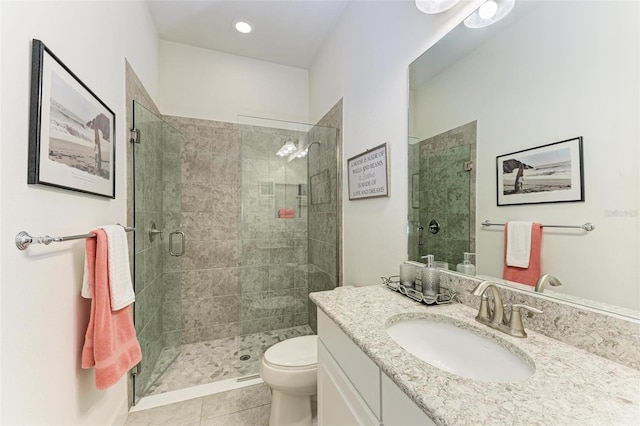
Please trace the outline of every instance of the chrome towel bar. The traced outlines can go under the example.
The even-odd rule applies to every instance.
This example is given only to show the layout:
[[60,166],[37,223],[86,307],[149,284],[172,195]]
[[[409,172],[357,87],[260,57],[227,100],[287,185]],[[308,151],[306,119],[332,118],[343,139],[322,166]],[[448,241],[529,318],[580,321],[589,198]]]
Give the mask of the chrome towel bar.
[[[16,236],[15,241],[16,247],[20,250],[25,250],[32,244],[43,244],[47,245],[53,242],[58,242],[97,237],[94,233],[76,235],[59,237],[52,237],[47,235],[43,237],[32,237],[27,231],[21,231]],[[135,231],[135,227],[127,227],[123,226],[126,232]]]
[[[563,228],[579,228],[585,231],[593,231],[595,228],[595,224],[588,222],[582,225],[541,225],[542,227]],[[492,223],[488,220],[486,220],[481,223],[484,226],[504,226],[505,224],[496,223]]]

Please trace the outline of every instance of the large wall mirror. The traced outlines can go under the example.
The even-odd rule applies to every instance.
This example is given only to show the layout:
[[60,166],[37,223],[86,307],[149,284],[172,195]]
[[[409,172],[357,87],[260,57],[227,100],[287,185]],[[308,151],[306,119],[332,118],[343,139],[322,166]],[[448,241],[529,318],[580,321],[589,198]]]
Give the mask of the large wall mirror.
[[[504,264],[504,229],[500,226],[483,227],[482,222],[534,221],[545,225],[580,225],[591,221],[596,227],[593,232],[570,228],[543,228],[540,271],[558,277],[563,285],[545,290],[545,295],[567,299],[640,318],[640,242],[639,211],[640,79],[639,2],[615,1],[560,1],[534,2],[517,0],[513,12],[501,21],[483,29],[467,29],[462,23],[410,65],[408,255],[413,261],[432,251],[453,270],[465,251],[476,252],[477,275],[501,278]],[[584,201],[498,206],[497,199],[497,157],[582,136]],[[443,217],[438,234],[430,233],[435,216]]]

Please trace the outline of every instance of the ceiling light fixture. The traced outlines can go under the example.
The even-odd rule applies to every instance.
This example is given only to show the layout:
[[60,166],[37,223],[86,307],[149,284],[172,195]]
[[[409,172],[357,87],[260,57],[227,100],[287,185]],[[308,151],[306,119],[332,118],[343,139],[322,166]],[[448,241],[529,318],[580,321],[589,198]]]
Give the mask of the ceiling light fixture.
[[309,147],[307,145],[307,147],[303,149],[298,151],[296,154],[296,158],[303,158],[307,156],[308,154]]
[[277,152],[276,155],[283,157],[289,156],[297,150],[297,148],[295,144],[291,138],[288,138],[287,140],[280,148]]
[[422,12],[428,14],[435,14],[443,12],[453,7],[460,0],[415,0],[416,7]]
[[245,20],[238,20],[234,21],[234,26],[237,31],[244,34],[250,33],[252,31],[252,27],[250,23]]
[[490,19],[494,17],[498,9],[497,3],[493,0],[489,0],[483,4],[478,9],[478,14],[481,18],[485,20]]
[[515,4],[515,0],[489,0],[484,3],[472,14],[464,20],[464,25],[469,28],[483,28],[501,20],[512,10]]

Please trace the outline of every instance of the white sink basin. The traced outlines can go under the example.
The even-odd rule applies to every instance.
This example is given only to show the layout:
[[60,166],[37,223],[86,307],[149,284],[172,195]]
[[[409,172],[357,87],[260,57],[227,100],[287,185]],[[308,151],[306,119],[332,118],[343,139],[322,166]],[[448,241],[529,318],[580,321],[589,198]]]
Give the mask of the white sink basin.
[[420,359],[438,368],[463,377],[489,382],[517,382],[525,380],[536,371],[532,361],[527,362],[511,351],[490,340],[472,332],[449,323],[423,319],[411,319],[398,321],[387,326],[386,330],[390,337],[404,349]]

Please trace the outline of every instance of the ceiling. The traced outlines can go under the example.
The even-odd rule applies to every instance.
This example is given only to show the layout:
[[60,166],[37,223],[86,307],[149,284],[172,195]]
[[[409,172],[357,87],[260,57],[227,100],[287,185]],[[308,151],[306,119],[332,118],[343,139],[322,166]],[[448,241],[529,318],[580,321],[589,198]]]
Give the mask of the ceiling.
[[[323,43],[336,25],[350,0],[202,0],[198,1],[168,0],[147,0],[148,7],[161,39],[198,47],[256,59],[299,68],[309,69]],[[253,24],[253,31],[249,34],[242,34],[236,31],[233,25],[235,20],[241,18]]]

